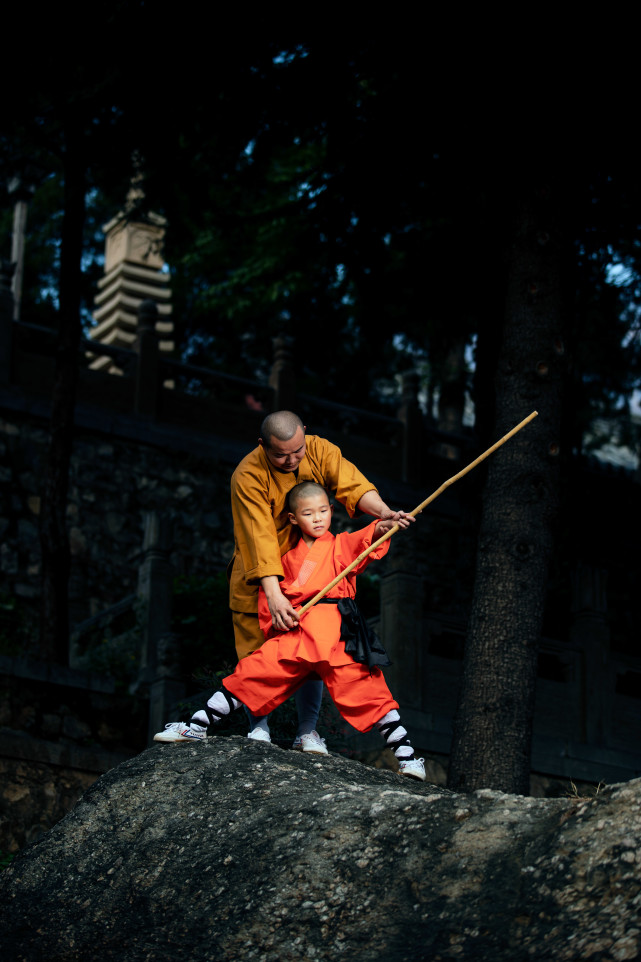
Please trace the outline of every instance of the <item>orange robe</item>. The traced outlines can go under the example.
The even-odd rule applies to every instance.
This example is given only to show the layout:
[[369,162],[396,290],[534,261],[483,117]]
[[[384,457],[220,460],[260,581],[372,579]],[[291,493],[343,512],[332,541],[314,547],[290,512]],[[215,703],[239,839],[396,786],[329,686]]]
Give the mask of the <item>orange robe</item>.
[[[296,628],[280,635],[273,629],[266,599],[261,590],[259,597],[259,620],[267,638],[261,648],[241,660],[233,674],[224,679],[224,687],[242,701],[256,717],[268,714],[289,697],[312,674],[322,679],[343,717],[359,731],[368,731],[383,715],[399,705],[391,695],[380,668],[369,669],[346,653],[344,643],[340,639],[341,617],[335,604],[317,604],[304,615]],[[284,578],[281,588],[294,607],[301,607],[371,545],[376,521],[359,531],[339,534],[336,538],[328,532],[308,547],[302,538],[282,559]],[[353,598],[356,592],[355,577],[371,561],[383,557],[389,548],[389,540],[374,551],[332,589],[326,597],[337,598]]]
[[[358,502],[365,493],[376,489],[353,464],[343,457],[339,448],[325,439],[311,435],[306,437],[306,453],[296,472],[279,472],[268,460],[262,447],[258,447],[240,462],[231,479],[231,500],[234,528],[235,550],[231,565],[229,605],[233,612],[256,615],[260,578],[274,574],[281,579],[284,575],[281,556],[295,545],[296,534],[289,522],[286,507],[287,496],[292,487],[303,481],[315,481],[330,490],[352,518]],[[246,637],[242,638],[236,628],[238,654],[241,658],[262,644],[264,639],[254,617],[243,621]]]

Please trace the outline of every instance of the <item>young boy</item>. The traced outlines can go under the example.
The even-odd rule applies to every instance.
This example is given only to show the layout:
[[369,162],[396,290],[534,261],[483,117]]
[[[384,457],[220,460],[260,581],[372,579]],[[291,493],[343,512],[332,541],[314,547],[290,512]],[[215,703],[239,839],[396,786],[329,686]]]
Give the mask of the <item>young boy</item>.
[[[402,774],[425,781],[424,759],[417,759],[398,713],[398,703],[393,699],[378,664],[390,664],[365,626],[359,636],[357,610],[354,603],[356,575],[372,561],[384,557],[389,547],[389,539],[376,549],[346,576],[289,631],[280,634],[273,628],[267,603],[262,590],[259,597],[259,619],[267,640],[261,648],[241,660],[233,673],[225,678],[221,689],[210,698],[205,708],[197,712],[188,724],[170,723],[153,738],[161,743],[205,739],[207,726],[216,723],[231,711],[245,705],[254,716],[265,716],[292,695],[311,674],[321,678],[343,717],[357,730],[365,732],[376,726],[395,754]],[[289,493],[289,520],[300,529],[300,541],[282,557],[284,576],[281,589],[294,608],[303,605],[395,524],[391,520],[374,522],[360,531],[340,534],[335,538],[330,532],[332,511],[325,488],[314,482],[302,482]],[[302,735],[302,749],[327,754],[326,748],[315,732]],[[349,640],[354,634],[354,620],[356,624],[356,641]]]

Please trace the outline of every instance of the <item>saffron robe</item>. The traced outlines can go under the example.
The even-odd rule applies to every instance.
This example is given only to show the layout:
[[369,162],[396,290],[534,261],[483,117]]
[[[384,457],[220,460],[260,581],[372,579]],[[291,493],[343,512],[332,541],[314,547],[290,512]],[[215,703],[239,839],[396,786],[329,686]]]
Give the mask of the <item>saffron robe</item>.
[[[223,680],[224,687],[246,705],[254,716],[266,715],[289,697],[312,675],[322,679],[342,716],[359,731],[367,731],[385,714],[399,706],[391,694],[380,669],[355,662],[340,639],[341,617],[335,604],[317,604],[304,615],[297,627],[286,633],[279,633],[273,628],[266,599],[262,590],[259,594],[259,620],[267,639],[262,647],[241,660],[233,674]],[[376,521],[359,531],[339,534],[336,538],[328,531],[309,547],[302,538],[282,559],[284,578],[280,588],[295,608],[302,606],[371,545]],[[356,592],[355,577],[372,561],[382,558],[390,547],[387,540],[335,586],[326,597],[337,598],[354,598]]]
[[343,457],[339,448],[325,439],[312,435],[306,437],[306,452],[295,473],[276,470],[260,445],[240,462],[231,478],[231,501],[234,529],[235,549],[230,568],[230,608],[236,612],[256,613],[260,578],[275,575],[281,580],[285,576],[280,557],[295,545],[296,533],[290,524],[286,508],[287,494],[297,484],[304,481],[315,481],[332,492],[352,518],[360,498],[369,491],[377,490],[353,464]]

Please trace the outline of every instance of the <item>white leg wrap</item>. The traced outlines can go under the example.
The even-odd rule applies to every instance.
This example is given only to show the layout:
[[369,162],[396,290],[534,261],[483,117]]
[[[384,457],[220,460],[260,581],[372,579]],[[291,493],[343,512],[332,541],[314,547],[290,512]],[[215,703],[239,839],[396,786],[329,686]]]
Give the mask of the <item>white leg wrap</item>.
[[389,748],[391,748],[395,755],[399,759],[407,759],[414,757],[414,751],[412,747],[406,730],[400,722],[400,716],[397,710],[392,710],[380,719],[375,724],[385,739]]

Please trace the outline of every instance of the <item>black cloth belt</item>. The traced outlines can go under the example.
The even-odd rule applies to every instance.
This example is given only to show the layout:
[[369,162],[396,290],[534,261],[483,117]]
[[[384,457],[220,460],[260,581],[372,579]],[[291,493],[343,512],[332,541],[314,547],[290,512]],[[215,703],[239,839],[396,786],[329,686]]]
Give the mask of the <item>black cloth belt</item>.
[[354,599],[348,598],[326,598],[319,599],[318,604],[336,604],[341,615],[341,632],[340,637],[345,643],[345,651],[350,654],[356,662],[368,665],[370,672],[373,667],[387,667],[392,664],[380,640],[376,634],[368,625]]

